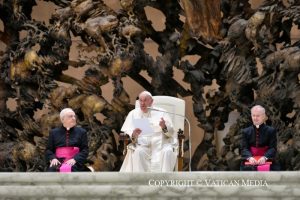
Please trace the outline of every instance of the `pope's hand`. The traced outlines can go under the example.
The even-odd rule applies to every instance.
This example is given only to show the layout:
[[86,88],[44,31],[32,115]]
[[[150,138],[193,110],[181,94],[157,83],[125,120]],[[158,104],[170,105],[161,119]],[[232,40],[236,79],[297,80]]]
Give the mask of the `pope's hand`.
[[133,130],[132,136],[133,138],[137,138],[141,133],[141,129],[137,128]]
[[166,128],[166,124],[164,119],[162,117],[159,123],[159,125],[162,129]]

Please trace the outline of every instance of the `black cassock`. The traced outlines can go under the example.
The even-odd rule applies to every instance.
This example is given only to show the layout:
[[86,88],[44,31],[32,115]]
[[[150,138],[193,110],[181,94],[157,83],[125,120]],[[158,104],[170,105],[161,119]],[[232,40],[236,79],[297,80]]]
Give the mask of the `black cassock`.
[[[253,125],[246,128],[242,130],[242,139],[241,150],[241,154],[243,161],[242,160],[241,170],[247,170],[244,165],[244,161],[248,158],[252,156],[252,154],[250,150],[250,147],[268,147],[264,155],[266,157],[274,163],[271,166],[271,170],[275,170],[279,167],[276,163],[275,159],[277,148],[277,135],[276,131],[273,127],[262,124],[258,129]],[[258,131],[258,136],[257,134]]]
[[[45,154],[46,160],[49,165],[52,159],[56,158],[55,153],[56,152],[56,148],[61,147],[78,147],[79,149],[79,153],[77,153],[74,157],[75,161],[76,161],[75,165],[72,166],[72,171],[90,171],[85,165],[87,158],[89,150],[86,130],[80,127],[72,127],[68,132],[66,128],[62,126],[62,127],[52,129],[49,134],[48,142]],[[54,167],[49,167],[48,171],[57,171],[60,166],[56,166]],[[63,162],[64,158],[57,158],[60,162]]]

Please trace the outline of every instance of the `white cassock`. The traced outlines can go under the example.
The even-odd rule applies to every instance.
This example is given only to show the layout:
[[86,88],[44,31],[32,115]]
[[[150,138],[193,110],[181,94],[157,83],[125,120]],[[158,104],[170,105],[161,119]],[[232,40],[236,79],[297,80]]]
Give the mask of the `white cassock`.
[[[120,170],[120,172],[167,172],[174,171],[175,166],[177,159],[177,136],[173,130],[173,125],[169,115],[163,112],[151,110],[146,113],[143,113],[140,108],[136,108],[129,113],[121,129],[121,131],[127,134],[131,137],[134,129],[135,129],[133,122],[134,119],[147,118],[149,121],[154,133],[145,135],[141,133],[138,138],[137,143],[128,145],[128,150]],[[162,117],[165,121],[168,131],[167,133],[164,133],[159,125],[161,119]],[[155,109],[164,110],[159,108]]]

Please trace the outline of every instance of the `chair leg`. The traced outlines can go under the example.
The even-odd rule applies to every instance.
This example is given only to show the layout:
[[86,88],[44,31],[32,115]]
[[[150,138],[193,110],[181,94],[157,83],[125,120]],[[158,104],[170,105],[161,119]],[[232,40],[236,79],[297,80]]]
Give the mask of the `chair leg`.
[[184,153],[183,148],[183,144],[185,137],[183,132],[180,128],[178,131],[178,144],[179,142],[178,151],[178,156],[177,154],[178,162],[178,171],[182,171],[183,169],[183,155]]

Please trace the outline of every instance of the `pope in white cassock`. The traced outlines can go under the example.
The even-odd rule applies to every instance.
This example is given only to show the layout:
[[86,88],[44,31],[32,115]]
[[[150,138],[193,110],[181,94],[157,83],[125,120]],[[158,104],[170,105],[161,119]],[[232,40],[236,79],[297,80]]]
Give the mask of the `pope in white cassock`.
[[[139,101],[140,107],[136,108],[129,113],[121,129],[125,133],[129,135],[133,142],[128,150],[121,168],[119,172],[163,172],[174,171],[175,166],[177,159],[177,154],[174,148],[174,136],[173,125],[170,116],[160,108],[155,108],[163,111],[157,111],[149,109],[153,103],[152,95],[148,91],[144,91],[139,94]],[[143,131],[135,126],[137,119],[148,119],[150,126],[154,133],[143,133]]]

